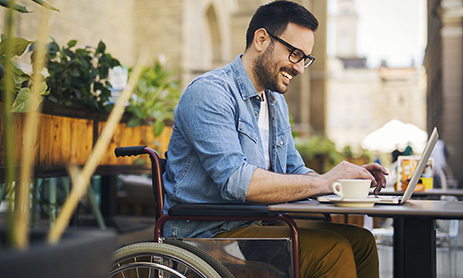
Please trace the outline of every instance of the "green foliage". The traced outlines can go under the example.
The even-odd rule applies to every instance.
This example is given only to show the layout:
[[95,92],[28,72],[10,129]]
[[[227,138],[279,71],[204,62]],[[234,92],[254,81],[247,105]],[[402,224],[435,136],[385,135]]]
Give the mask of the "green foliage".
[[104,112],[108,112],[113,106],[106,105],[111,95],[110,89],[111,85],[108,80],[109,70],[114,67],[119,66],[120,62],[112,57],[109,53],[105,53],[106,47],[104,43],[100,41],[97,48],[86,47],[74,49],[77,43],[77,40],[70,40],[67,45],[60,48],[58,44],[53,40],[49,45],[47,67],[49,75],[46,79],[47,84],[50,89],[50,93],[47,99],[53,102],[69,106],[74,106],[84,108],[95,109]]
[[300,136],[294,138],[295,147],[299,151],[305,163],[310,167],[313,165],[316,159],[320,165],[322,169],[314,169],[320,172],[324,172],[330,169],[343,160],[343,155],[337,151],[334,143],[327,138],[322,136],[306,136],[304,137]]
[[133,127],[143,123],[148,123],[153,125],[153,131],[156,136],[160,135],[165,126],[164,121],[168,119],[173,119],[175,106],[176,106],[180,97],[181,93],[179,86],[180,81],[174,77],[175,72],[162,69],[160,61],[155,61],[153,66],[145,68],[129,102],[128,110],[132,115],[128,125]]
[[[22,13],[31,13],[25,6],[14,3],[14,5],[11,5],[11,1],[7,0],[0,0],[0,6],[2,6],[8,8],[12,8],[12,9]],[[60,11],[54,7],[47,2],[42,0],[31,0],[34,2],[48,9],[49,9],[56,11]]]
[[307,166],[318,172],[323,173],[328,171],[343,160],[350,162],[357,165],[363,165],[371,162],[371,155],[366,149],[361,149],[359,153],[354,154],[350,146],[345,146],[341,152],[337,150],[335,144],[327,138],[322,136],[296,136],[294,139],[296,149],[298,150]]
[[342,154],[343,152],[344,157],[349,158],[353,158],[354,156],[353,152],[350,146],[345,146],[343,149]]
[[[28,112],[36,109],[42,100],[42,96],[48,94],[47,86],[45,82],[41,83],[40,95],[33,95],[31,91],[32,81],[31,76],[22,71],[11,59],[16,56],[20,56],[24,53],[26,49],[32,42],[21,38],[6,38],[6,36],[2,34],[0,44],[0,64],[6,68],[11,69],[10,73],[0,80],[0,91],[12,94],[12,99],[14,99],[11,112]],[[13,78],[14,89],[9,91],[5,89],[5,78]],[[6,46],[8,43],[10,39],[13,46],[13,53],[8,57],[6,53]],[[2,101],[6,100],[3,94],[1,96]]]

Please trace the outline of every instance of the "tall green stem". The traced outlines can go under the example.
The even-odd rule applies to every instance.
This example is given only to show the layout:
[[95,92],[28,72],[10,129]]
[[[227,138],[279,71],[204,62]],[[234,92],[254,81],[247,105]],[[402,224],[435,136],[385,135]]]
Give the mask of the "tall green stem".
[[[11,63],[5,63],[4,67],[5,71],[5,92],[4,114],[5,138],[5,152],[6,178],[8,205],[8,214],[9,238],[12,243],[14,235],[14,204],[13,199],[14,193],[13,186],[13,182],[15,178],[14,159],[14,144],[13,121],[13,117],[11,110],[13,99],[14,87],[12,71],[13,71]],[[10,0],[10,9],[7,9],[5,23],[6,31],[5,33],[7,38],[12,38],[14,33],[15,12],[12,8],[15,4],[15,0]],[[13,49],[12,39],[7,40],[6,49],[6,53],[7,57],[12,57]]]

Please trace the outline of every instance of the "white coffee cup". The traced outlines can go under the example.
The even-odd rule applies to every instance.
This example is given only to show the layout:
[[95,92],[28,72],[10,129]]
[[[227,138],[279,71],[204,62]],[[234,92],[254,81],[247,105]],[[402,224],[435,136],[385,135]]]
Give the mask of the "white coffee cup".
[[364,199],[368,197],[370,187],[371,183],[371,180],[365,179],[340,179],[332,184],[332,189],[334,193],[340,196],[345,199]]

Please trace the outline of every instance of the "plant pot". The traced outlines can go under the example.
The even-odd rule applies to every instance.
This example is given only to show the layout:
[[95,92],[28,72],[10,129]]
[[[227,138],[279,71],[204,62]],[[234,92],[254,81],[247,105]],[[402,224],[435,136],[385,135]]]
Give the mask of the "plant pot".
[[[44,102],[43,112],[39,114],[39,125],[34,151],[35,155],[34,162],[36,173],[51,176],[58,176],[66,173],[65,169],[68,164],[84,165],[91,153],[95,144],[107,121],[108,114],[102,114],[96,111],[71,107]],[[159,137],[154,137],[152,125],[141,125],[134,127],[128,127],[126,118],[118,124],[107,150],[100,160],[99,166],[133,166],[139,169],[141,165],[133,165],[138,161],[143,160],[145,173],[149,168],[150,162],[148,157],[128,157],[122,160],[115,157],[113,151],[115,147],[125,146],[146,145],[156,149],[162,154],[166,151],[172,130],[172,126],[167,126]],[[14,137],[15,145],[14,149],[15,165],[19,165],[22,154],[24,138],[23,132],[26,115],[22,113],[14,113]],[[4,145],[0,143],[0,179],[6,163],[6,150]],[[2,120],[0,123],[0,142],[4,142],[6,135]],[[0,116],[4,113],[3,103],[0,102]]]
[[[101,278],[106,277],[109,270],[113,251],[117,248],[117,238],[115,233],[111,231],[91,230],[67,230],[59,243],[55,245],[49,245],[46,241],[47,231],[43,230],[31,231],[30,247],[24,251],[15,250],[8,248],[0,249],[0,277],[11,278],[48,277],[46,278],[75,278],[81,277],[90,278]],[[3,244],[5,241],[5,232],[3,229],[0,233]]]

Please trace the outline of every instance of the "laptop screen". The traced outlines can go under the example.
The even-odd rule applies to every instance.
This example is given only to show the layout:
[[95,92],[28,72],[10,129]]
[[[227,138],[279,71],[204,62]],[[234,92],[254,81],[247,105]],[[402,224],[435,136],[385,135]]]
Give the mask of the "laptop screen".
[[401,203],[404,203],[409,200],[412,195],[417,184],[425,168],[434,147],[438,140],[439,134],[438,136],[437,128],[435,127],[428,141],[420,159],[418,163],[415,171],[413,174],[409,184],[407,187],[401,200]]

